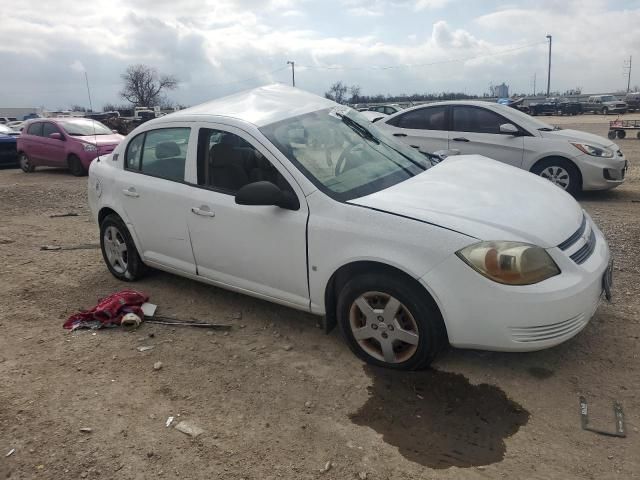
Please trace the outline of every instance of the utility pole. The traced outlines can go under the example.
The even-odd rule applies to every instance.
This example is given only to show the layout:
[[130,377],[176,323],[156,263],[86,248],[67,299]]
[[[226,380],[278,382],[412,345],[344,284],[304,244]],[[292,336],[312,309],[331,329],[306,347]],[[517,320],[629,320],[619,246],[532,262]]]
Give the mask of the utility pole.
[[625,60],[625,65],[624,67],[627,71],[628,82],[627,85],[627,93],[630,92],[630,86],[631,72],[632,62],[632,58],[631,54],[628,61],[628,65],[626,61]]
[[292,71],[292,86],[295,87],[295,61],[287,61],[287,65],[291,65]]
[[533,94],[535,97],[536,93],[536,80],[537,72],[534,72],[533,83]]
[[552,36],[550,35],[546,35],[546,37],[549,41],[548,65],[548,70],[547,91],[547,97],[549,97],[550,93],[550,86],[551,66],[551,62],[552,42]]

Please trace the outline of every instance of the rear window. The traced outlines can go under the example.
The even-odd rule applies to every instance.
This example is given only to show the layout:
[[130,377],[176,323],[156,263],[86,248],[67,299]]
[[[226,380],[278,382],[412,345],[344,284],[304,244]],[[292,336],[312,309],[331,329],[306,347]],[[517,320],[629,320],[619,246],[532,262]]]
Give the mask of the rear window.
[[399,128],[426,130],[438,130],[443,131],[447,130],[446,121],[446,106],[439,106],[437,107],[430,107],[418,109],[407,112],[392,119],[388,123]]
[[184,181],[185,164],[191,128],[180,127],[178,128],[167,128],[148,131],[137,136],[128,144],[125,156],[125,168],[138,171],[145,174],[174,181]]

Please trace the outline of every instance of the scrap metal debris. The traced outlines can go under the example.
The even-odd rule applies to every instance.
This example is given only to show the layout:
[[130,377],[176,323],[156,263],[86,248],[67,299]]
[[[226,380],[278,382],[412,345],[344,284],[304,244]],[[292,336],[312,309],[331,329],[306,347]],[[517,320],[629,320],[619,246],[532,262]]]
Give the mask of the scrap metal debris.
[[51,218],[73,217],[79,216],[79,213],[69,212],[67,213],[59,214],[55,214],[48,216]]
[[188,421],[182,421],[176,425],[175,429],[185,434],[195,438],[204,433],[204,430],[196,425],[192,422]]
[[621,406],[616,400],[613,405],[615,419],[615,432],[605,431],[594,428],[589,426],[588,411],[588,406],[585,397],[580,396],[580,408],[582,429],[603,435],[617,437],[626,437],[624,421],[624,414]]
[[56,245],[45,245],[40,247],[40,251],[50,251],[73,250],[80,250],[99,249],[101,245],[97,244],[82,244],[78,245],[64,246]]
[[78,313],[70,316],[63,326],[66,329],[74,330],[78,328],[97,328],[117,326],[120,325],[122,318],[129,313],[134,313],[140,317],[144,314],[140,305],[148,301],[149,297],[145,294],[134,290],[124,290],[108,296],[102,300],[90,310]]
[[16,448],[12,449],[4,456],[7,457],[8,457],[15,453],[16,449],[14,449]]

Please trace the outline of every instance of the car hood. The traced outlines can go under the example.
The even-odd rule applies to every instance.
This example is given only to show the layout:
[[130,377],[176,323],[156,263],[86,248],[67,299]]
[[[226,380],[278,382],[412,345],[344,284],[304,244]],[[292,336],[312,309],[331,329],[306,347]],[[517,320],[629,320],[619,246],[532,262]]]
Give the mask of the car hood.
[[433,224],[483,240],[508,240],[528,242],[546,248],[557,246],[574,233],[581,224],[583,212],[578,203],[568,194],[546,180],[527,172],[479,155],[450,156],[444,161],[423,173],[391,187],[366,196],[348,201],[351,203]]
[[590,144],[595,146],[612,148],[615,144],[608,139],[604,137],[576,130],[566,129],[565,130],[543,131],[540,132],[543,138],[559,139],[563,139],[570,141]]
[[110,135],[100,135],[92,136],[94,135],[82,136],[75,136],[71,137],[84,142],[89,143],[96,145],[112,145],[119,144],[125,137],[119,134],[112,134]]

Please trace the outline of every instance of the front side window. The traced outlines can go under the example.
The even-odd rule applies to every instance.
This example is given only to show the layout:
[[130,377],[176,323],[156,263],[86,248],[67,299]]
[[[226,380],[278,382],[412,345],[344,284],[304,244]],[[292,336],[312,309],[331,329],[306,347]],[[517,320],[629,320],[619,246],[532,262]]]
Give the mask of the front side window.
[[453,123],[452,130],[459,132],[467,132],[491,134],[500,134],[500,124],[511,123],[499,115],[486,109],[477,107],[457,106],[453,108]]
[[28,129],[27,133],[31,135],[42,136],[43,128],[43,124],[42,122],[38,122],[30,125]]
[[259,181],[268,181],[278,186],[282,189],[291,191],[290,185],[272,164],[263,154],[240,136],[226,131],[211,129],[201,129],[199,133],[198,148],[198,185],[207,187],[230,194],[235,194],[239,189],[248,184]]
[[366,195],[389,187],[423,172],[431,166],[427,158],[415,150],[397,141],[391,136],[367,121],[360,113],[350,109],[337,107],[290,118],[261,128],[261,132],[306,176],[320,189],[337,200],[344,201]]
[[426,130],[438,130],[447,131],[446,120],[446,116],[447,106],[441,106],[439,107],[432,107],[422,108],[410,111],[396,117],[388,123],[399,128]]
[[54,133],[60,133],[60,132],[57,127],[53,124],[46,121],[43,125],[43,129],[42,136],[47,137],[51,134]]

